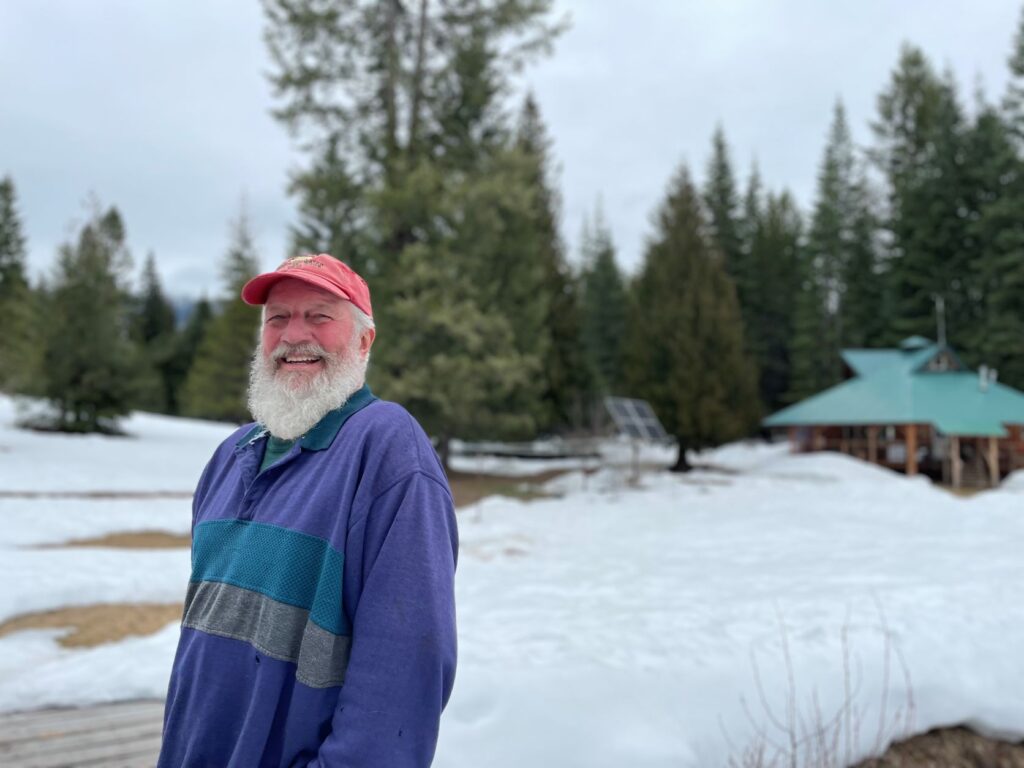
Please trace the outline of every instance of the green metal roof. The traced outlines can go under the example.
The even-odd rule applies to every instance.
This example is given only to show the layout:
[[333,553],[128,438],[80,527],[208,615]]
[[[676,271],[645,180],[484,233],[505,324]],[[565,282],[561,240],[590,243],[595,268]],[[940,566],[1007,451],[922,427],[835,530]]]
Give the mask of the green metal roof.
[[[875,350],[843,350],[842,357],[856,375],[850,379],[778,412],[762,421],[766,427],[930,423],[947,435],[1006,436],[1005,424],[1024,424],[1024,393],[995,382],[990,382],[982,389],[978,374],[967,370],[953,350],[913,336],[897,349]],[[959,370],[929,371],[927,364],[944,351]]]

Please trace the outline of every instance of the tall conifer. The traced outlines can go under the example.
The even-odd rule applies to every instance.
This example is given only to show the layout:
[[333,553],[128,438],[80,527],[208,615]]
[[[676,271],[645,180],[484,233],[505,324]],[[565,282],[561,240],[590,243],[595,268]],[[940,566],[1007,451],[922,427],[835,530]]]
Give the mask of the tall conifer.
[[[578,286],[565,257],[563,244],[558,229],[560,202],[551,166],[550,141],[536,102],[531,95],[523,103],[516,135],[516,149],[524,158],[525,182],[531,191],[531,214],[527,224],[530,231],[527,246],[534,249],[540,265],[538,291],[544,295],[546,307],[540,334],[547,336],[536,345],[541,358],[541,387],[538,425],[544,432],[582,426],[586,401],[594,386],[581,344],[581,322]],[[510,313],[518,313],[518,307],[509,307]]]
[[732,281],[726,273],[719,250],[710,244],[698,194],[684,166],[677,172],[657,216],[655,233],[648,246],[635,285],[635,314],[631,334],[629,373],[632,379],[631,391],[650,401],[666,429],[679,443],[679,455],[673,470],[688,470],[687,451],[713,446],[748,433],[757,415],[754,370],[744,352],[742,322]]
[[888,200],[885,225],[888,230],[888,302],[893,314],[888,341],[892,344],[911,334],[935,337],[935,296],[944,298],[949,339],[956,347],[967,348],[972,311],[969,220],[970,201],[965,179],[964,154],[965,119],[952,77],[940,78],[920,49],[905,45],[890,83],[878,99],[878,119],[874,125],[876,141],[872,156],[887,180]]
[[[800,399],[838,381],[842,373],[840,350],[846,347],[863,347],[879,343],[883,334],[882,289],[874,232],[875,224],[871,209],[865,175],[858,161],[842,103],[837,101],[819,171],[816,195],[808,233],[803,277],[805,290],[801,295],[802,306],[798,332],[809,335],[795,342],[800,351],[794,351],[794,364],[802,370],[801,383],[791,388],[791,396]],[[813,355],[817,360],[795,359],[801,355]],[[818,307],[809,306],[814,302],[821,303]]]
[[764,409],[774,411],[787,401],[787,394],[790,390],[792,345],[797,303],[795,299],[800,293],[803,276],[800,263],[801,219],[793,199],[786,191],[778,194],[767,194],[757,227],[753,231],[749,257],[750,271],[759,278],[748,299],[750,323],[748,344],[757,366],[760,400]]

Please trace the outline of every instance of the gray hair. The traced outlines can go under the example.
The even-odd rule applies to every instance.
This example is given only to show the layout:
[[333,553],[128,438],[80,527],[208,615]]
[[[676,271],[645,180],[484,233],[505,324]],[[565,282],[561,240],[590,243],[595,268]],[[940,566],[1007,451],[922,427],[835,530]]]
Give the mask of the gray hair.
[[354,322],[356,330],[355,332],[357,336],[361,336],[366,331],[371,330],[375,330],[375,324],[373,319],[351,302],[348,302]]

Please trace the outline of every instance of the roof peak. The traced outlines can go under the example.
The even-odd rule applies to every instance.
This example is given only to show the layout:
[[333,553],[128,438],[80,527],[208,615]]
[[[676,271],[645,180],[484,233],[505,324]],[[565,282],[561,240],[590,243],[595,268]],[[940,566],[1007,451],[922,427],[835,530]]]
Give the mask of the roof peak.
[[932,340],[919,335],[913,335],[902,340],[899,344],[899,348],[905,352],[913,352],[935,345]]

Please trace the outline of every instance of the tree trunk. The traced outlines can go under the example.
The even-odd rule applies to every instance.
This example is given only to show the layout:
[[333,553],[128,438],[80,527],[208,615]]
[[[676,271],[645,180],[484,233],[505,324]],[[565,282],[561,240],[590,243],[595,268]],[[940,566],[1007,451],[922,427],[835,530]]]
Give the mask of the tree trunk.
[[425,45],[428,22],[428,0],[421,0],[419,14],[415,62],[412,85],[411,104],[409,118],[408,143],[408,150],[410,158],[415,160],[418,150],[418,138],[420,130],[420,113],[422,109],[425,66]]
[[686,446],[683,442],[679,441],[678,455],[676,463],[671,468],[671,472],[689,472],[693,467],[687,462],[687,450]]

